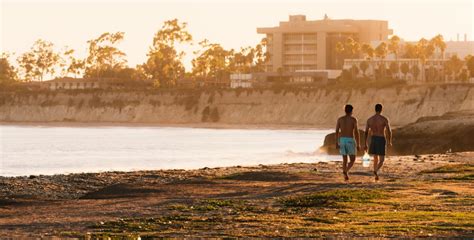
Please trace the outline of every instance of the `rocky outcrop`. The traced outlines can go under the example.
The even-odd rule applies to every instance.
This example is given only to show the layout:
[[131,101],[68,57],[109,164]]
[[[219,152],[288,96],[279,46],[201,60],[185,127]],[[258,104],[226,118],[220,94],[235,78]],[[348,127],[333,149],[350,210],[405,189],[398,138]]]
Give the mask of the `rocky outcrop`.
[[373,105],[380,102],[385,105],[384,112],[391,120],[393,125],[405,125],[425,116],[440,116],[447,112],[474,109],[474,87],[467,85],[439,85],[430,87],[422,86],[411,86],[377,89],[337,90],[326,88],[307,90],[226,90],[204,91],[161,91],[139,92],[55,92],[33,93],[0,93],[0,122],[47,122],[60,121],[137,123],[178,124],[193,124],[202,122],[245,125],[285,125],[325,127],[332,127],[339,116],[343,114],[343,105],[349,103],[355,106],[354,115],[360,119],[367,119],[373,112]]
[[[474,151],[474,111],[463,111],[461,112],[452,112],[439,116],[421,118],[414,123],[393,130],[393,146],[388,148],[388,155],[395,155],[431,154],[451,152],[455,152]],[[331,133],[325,137],[324,145],[319,150],[330,154],[339,154],[335,147],[335,134]],[[362,143],[363,141],[363,131],[360,131]]]
[[416,122],[395,130],[393,141],[394,143],[393,149],[394,153],[406,155],[409,154],[419,154],[438,153],[453,152],[474,151],[474,111],[465,111],[461,112],[453,112],[445,114],[439,117],[427,117],[421,118]]

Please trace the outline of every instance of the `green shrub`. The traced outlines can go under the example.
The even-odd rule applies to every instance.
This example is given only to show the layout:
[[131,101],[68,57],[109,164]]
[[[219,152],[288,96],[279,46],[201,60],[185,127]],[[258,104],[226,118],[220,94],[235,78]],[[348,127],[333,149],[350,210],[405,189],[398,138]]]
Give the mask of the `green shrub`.
[[386,196],[380,190],[358,189],[339,189],[335,190],[332,190],[314,193],[313,194],[293,197],[288,198],[281,200],[282,204],[287,207],[335,207],[338,203],[345,202],[363,202],[361,203],[369,202],[372,200],[384,198]]

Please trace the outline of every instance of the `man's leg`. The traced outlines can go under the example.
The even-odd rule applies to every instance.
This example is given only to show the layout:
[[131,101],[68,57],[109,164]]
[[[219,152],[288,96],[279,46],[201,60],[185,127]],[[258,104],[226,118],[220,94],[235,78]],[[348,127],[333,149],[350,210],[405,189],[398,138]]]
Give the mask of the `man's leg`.
[[377,173],[378,169],[379,161],[379,157],[378,155],[374,155],[374,170],[375,180],[378,180],[379,178]]
[[385,157],[384,155],[380,155],[379,158],[380,160],[378,164],[377,169],[376,171],[378,172],[382,166],[383,166]]
[[343,167],[342,165],[343,169],[344,178],[347,182],[348,179],[347,170],[347,155],[343,155]]
[[346,169],[346,172],[349,172],[350,168],[351,169],[355,162],[356,158],[356,156],[354,155],[350,155],[350,161]]

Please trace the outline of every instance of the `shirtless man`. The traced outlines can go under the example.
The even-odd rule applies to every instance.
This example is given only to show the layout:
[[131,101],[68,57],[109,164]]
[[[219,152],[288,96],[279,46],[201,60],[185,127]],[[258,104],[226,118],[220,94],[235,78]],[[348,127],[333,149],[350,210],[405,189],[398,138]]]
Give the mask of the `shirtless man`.
[[[354,164],[356,155],[356,149],[360,151],[360,138],[358,128],[357,119],[352,116],[353,106],[348,104],[349,105],[345,105],[345,111],[346,115],[341,117],[337,120],[336,131],[336,147],[340,152],[343,158],[343,172],[345,181],[349,180],[348,172]],[[350,160],[349,165],[347,162],[349,156]]]
[[385,158],[385,154],[387,143],[390,147],[392,144],[392,134],[389,122],[389,120],[381,114],[383,108],[381,104],[375,104],[375,110],[376,114],[369,118],[366,125],[365,136],[365,141],[364,150],[368,151],[367,150],[367,145],[369,130],[371,134],[371,141],[369,150],[369,154],[374,155],[374,170],[375,180],[379,180],[378,172],[383,165]]

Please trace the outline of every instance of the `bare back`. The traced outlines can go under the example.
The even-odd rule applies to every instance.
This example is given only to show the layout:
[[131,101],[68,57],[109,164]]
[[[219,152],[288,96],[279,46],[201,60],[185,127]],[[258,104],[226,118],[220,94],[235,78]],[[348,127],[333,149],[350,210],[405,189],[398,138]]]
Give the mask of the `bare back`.
[[358,129],[357,128],[357,121],[354,117],[350,116],[343,116],[338,119],[338,124],[340,131],[340,136],[343,137],[354,137],[354,130]]
[[385,137],[385,129],[388,129],[388,131],[390,127],[389,126],[388,119],[385,117],[379,114],[375,114],[375,115],[368,119],[367,124],[367,128],[370,129],[373,136],[380,136]]

